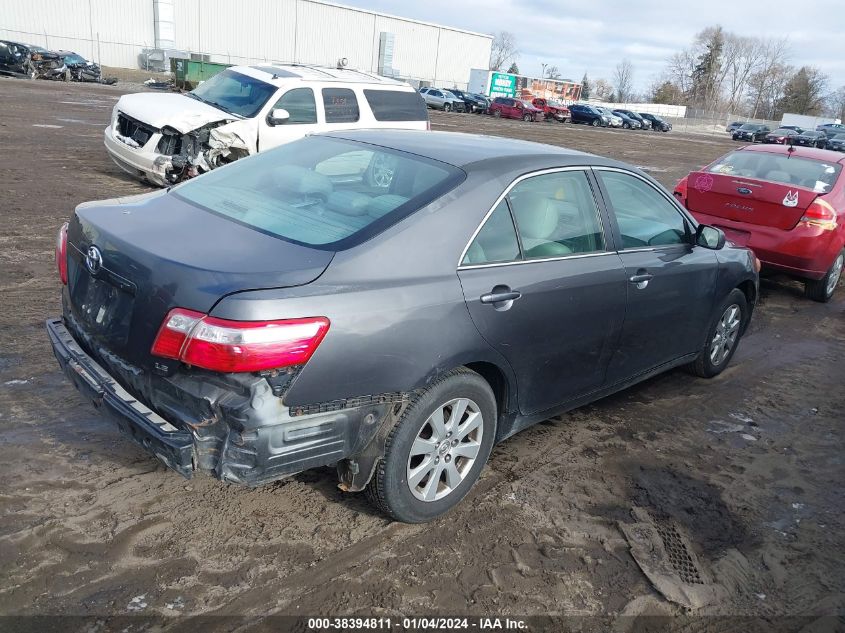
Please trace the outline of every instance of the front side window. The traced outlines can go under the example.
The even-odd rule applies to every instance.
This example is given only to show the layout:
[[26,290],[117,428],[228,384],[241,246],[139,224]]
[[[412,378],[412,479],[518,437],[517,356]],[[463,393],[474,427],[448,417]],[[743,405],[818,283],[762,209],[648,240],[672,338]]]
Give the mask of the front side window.
[[346,88],[322,88],[322,95],[326,119],[326,123],[342,123],[357,122],[359,119],[359,108],[356,96],[353,90]]
[[303,245],[330,250],[341,250],[358,244],[418,210],[458,185],[466,177],[462,171],[450,165],[411,154],[358,142],[322,137],[306,137],[209,172],[199,179],[189,180],[174,188],[170,194],[205,210],[267,234]]
[[276,91],[276,86],[234,71],[230,69],[226,69],[203,82],[192,91],[186,94],[190,97],[205,102],[226,112],[249,118],[255,116],[263,107]]
[[285,124],[312,124],[317,122],[316,104],[312,88],[295,88],[285,93],[274,105],[273,109],[284,109],[291,115]]
[[660,193],[651,185],[632,175],[620,172],[599,170],[598,173],[608,193],[610,205],[615,215],[621,236],[623,248],[643,248],[688,243],[689,228],[686,220],[674,204]]
[[604,251],[605,245],[597,207],[586,174],[578,170],[551,173],[527,178],[513,187],[508,196],[526,259],[544,258]]

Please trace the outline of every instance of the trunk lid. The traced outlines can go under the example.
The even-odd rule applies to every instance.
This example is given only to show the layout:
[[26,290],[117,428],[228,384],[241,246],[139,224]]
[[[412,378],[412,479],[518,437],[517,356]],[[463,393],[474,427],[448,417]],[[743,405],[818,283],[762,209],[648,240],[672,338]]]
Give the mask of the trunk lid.
[[[79,205],[71,221],[68,232],[68,284],[64,308],[92,344],[136,365],[147,367],[155,360],[148,354],[164,317],[175,306],[208,313],[223,296],[240,291],[305,285],[319,277],[331,261],[334,253],[294,244],[247,227],[194,206],[164,191]],[[97,256],[89,251],[93,246],[99,250],[99,263]]]
[[812,189],[792,184],[786,184],[746,177],[735,174],[724,174],[705,172],[693,172],[688,176],[687,206],[689,210],[752,225],[767,226],[785,230],[793,228],[803,215],[803,213],[818,195]]

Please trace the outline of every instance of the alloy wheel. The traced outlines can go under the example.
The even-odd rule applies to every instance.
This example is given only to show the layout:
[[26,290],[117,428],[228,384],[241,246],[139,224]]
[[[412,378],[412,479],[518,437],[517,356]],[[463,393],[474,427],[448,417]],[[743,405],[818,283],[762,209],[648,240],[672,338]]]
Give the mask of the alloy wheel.
[[718,366],[729,356],[735,345],[737,340],[741,323],[741,319],[742,313],[739,305],[734,303],[728,306],[717,323],[716,330],[710,346],[710,358],[711,362],[714,366]]
[[828,296],[832,295],[838,283],[842,273],[843,267],[843,263],[845,263],[845,254],[840,253],[833,265],[830,271],[826,287],[826,293]]
[[457,398],[438,406],[421,427],[411,447],[407,464],[406,481],[414,497],[425,502],[437,501],[452,493],[467,477],[480,451],[483,431],[483,420],[480,408],[474,401],[466,398]]

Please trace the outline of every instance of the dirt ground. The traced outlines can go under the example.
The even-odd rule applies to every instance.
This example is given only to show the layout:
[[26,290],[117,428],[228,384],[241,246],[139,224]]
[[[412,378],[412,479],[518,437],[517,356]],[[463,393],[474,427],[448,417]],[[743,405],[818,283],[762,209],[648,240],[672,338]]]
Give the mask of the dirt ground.
[[[702,569],[725,591],[717,602],[686,614],[766,617],[845,615],[845,471],[843,447],[845,352],[845,287],[827,306],[804,300],[799,284],[779,279],[764,279],[753,323],[727,372],[709,382],[675,370],[617,395],[534,427],[497,446],[477,486],[456,510],[430,525],[414,526],[392,523],[370,509],[363,496],[340,493],[332,469],[312,471],[252,491],[206,478],[182,479],[125,438],[66,382],[52,356],[43,321],[59,313],[59,285],[52,254],[57,229],[79,202],[148,190],[125,176],[108,160],[101,137],[121,88],[0,79],[0,440],[0,614],[156,615],[223,614],[261,618],[269,614],[399,615],[426,614],[603,616],[686,613],[655,590],[633,557],[619,524],[633,523],[632,507],[645,508],[683,533]],[[732,148],[731,140],[492,119],[484,116],[432,113],[433,129],[501,134],[557,144],[622,159],[649,171],[666,186]],[[705,617],[698,628],[714,628]]]

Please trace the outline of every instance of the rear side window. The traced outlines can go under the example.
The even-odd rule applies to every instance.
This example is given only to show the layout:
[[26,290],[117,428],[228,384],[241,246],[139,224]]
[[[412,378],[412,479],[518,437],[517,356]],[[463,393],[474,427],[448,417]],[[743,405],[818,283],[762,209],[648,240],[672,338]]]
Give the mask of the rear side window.
[[594,198],[585,173],[581,171],[564,171],[541,175],[526,179],[517,184],[508,195],[522,245],[525,259],[545,258],[600,251],[606,248]]
[[513,261],[521,258],[519,246],[514,226],[507,202],[504,198],[497,206],[488,218],[468,248],[461,265],[475,265],[491,263]]
[[233,163],[177,186],[170,194],[213,213],[270,235],[303,245],[329,250],[341,250],[358,244],[411,214],[458,185],[465,177],[464,172],[450,165],[414,155],[368,144],[324,137],[307,137]]
[[843,167],[838,163],[821,161],[780,154],[765,152],[736,151],[724,156],[707,168],[709,172],[743,177],[804,187],[820,194],[829,192],[835,183]]
[[405,91],[364,89],[364,95],[377,121],[427,121],[428,117],[425,103],[418,93]]
[[340,123],[357,122],[359,119],[359,108],[356,96],[353,90],[346,88],[322,88],[322,94],[326,120],[327,123]]

